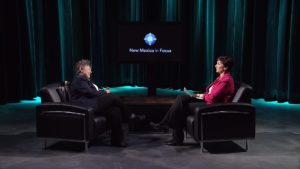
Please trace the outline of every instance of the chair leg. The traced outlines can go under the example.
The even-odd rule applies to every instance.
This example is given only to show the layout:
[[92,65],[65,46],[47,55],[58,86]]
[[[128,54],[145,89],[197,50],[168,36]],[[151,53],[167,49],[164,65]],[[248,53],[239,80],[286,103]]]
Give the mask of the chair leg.
[[47,140],[45,138],[44,143],[44,149],[48,148],[47,147]]
[[246,143],[246,147],[245,149],[247,152],[248,148],[248,143],[246,138],[246,142],[244,143]]
[[203,145],[204,147],[203,141],[200,141],[200,153],[203,153]]
[[85,146],[85,152],[88,152],[88,142],[86,141],[84,142]]

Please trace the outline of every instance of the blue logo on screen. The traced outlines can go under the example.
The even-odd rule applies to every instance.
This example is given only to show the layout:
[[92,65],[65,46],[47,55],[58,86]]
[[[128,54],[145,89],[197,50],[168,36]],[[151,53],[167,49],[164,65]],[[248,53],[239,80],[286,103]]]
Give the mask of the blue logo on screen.
[[157,39],[155,35],[151,33],[148,33],[144,38],[145,43],[150,46],[154,44],[155,43]]

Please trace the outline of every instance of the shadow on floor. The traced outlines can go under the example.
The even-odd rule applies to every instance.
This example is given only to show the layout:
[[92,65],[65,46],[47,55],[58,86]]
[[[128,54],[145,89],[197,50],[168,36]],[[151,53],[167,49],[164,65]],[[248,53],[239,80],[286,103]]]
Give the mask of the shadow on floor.
[[[232,141],[225,141],[221,142],[214,142],[204,143],[204,149],[208,152],[212,154],[222,154],[235,153],[246,152],[247,150],[239,145]],[[199,147],[200,149],[200,146]]]

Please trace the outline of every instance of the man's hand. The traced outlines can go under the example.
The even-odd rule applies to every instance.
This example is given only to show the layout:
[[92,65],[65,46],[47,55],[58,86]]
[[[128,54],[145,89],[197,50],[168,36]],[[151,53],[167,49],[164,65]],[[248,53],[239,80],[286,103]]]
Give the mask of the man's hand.
[[110,93],[110,91],[109,87],[106,87],[105,90],[106,93]]

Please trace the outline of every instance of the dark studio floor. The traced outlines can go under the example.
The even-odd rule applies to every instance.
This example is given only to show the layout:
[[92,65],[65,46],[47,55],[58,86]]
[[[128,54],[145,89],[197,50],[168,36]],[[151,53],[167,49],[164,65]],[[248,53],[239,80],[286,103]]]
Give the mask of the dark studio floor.
[[252,101],[257,108],[256,135],[255,140],[248,140],[249,148],[247,152],[244,151],[245,144],[245,140],[205,144],[205,148],[206,152],[200,153],[199,145],[195,143],[189,136],[182,147],[167,146],[162,143],[170,137],[170,133],[154,132],[146,128],[144,132],[140,129],[135,130],[128,135],[129,147],[123,148],[109,147],[109,137],[106,135],[101,135],[95,143],[90,146],[88,152],[83,151],[83,145],[76,143],[72,143],[51,141],[52,146],[44,150],[43,140],[39,139],[35,136],[35,107],[39,102],[26,101],[21,103],[13,103],[4,105],[0,105],[0,169],[35,169],[39,168],[48,169],[119,169],[194,169],[234,169],[252,169],[256,168],[263,169],[300,169],[300,105],[295,105],[283,103],[279,104],[274,102],[265,102],[261,99]]

